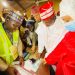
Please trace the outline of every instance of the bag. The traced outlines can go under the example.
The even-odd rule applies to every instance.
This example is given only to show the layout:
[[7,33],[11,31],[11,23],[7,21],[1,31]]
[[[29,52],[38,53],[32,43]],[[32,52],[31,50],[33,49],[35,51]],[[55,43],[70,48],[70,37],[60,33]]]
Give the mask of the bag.
[[16,65],[14,66],[17,71],[17,75],[36,75],[34,72],[30,71],[29,71],[23,67],[19,65]]

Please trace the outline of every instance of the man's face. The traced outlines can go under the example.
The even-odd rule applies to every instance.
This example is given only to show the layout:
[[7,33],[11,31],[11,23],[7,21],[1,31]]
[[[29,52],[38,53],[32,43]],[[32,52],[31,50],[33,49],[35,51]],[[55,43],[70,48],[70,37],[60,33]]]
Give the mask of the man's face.
[[34,15],[33,13],[33,17],[34,17],[36,21],[40,21],[40,14],[39,13],[35,13]]
[[9,17],[7,17],[5,21],[7,27],[10,31],[14,31],[14,30],[18,29],[18,26],[19,28],[21,24],[18,22],[17,22]]
[[46,20],[43,20],[43,22],[44,22],[46,26],[50,26],[53,25],[54,21],[55,23],[55,18],[54,17]]
[[64,15],[66,16],[61,17],[64,22],[69,22],[73,20],[71,16],[68,15]]
[[34,29],[35,28],[31,25],[26,27],[30,30],[28,31],[33,31]]

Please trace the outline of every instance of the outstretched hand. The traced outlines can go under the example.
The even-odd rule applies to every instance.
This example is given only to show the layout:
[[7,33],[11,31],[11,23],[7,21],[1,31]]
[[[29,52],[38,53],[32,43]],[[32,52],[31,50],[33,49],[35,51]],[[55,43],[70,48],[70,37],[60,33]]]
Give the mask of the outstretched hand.
[[24,66],[24,58],[22,57],[19,58],[20,64],[22,66]]

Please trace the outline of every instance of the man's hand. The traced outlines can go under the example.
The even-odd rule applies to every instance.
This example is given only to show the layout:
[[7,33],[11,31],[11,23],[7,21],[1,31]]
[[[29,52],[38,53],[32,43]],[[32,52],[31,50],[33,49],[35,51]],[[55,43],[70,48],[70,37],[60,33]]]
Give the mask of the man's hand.
[[10,66],[9,66],[6,71],[7,75],[17,75],[17,71],[14,67]]
[[20,65],[23,66],[24,64],[24,58],[23,57],[19,57]]
[[36,56],[38,59],[41,58],[41,54],[39,53],[38,52]]
[[44,64],[46,64],[47,63],[45,59],[43,57],[42,62]]
[[32,46],[31,50],[33,54],[35,51],[35,46]]
[[61,17],[64,22],[68,22],[73,20],[71,16],[67,15],[62,17]]

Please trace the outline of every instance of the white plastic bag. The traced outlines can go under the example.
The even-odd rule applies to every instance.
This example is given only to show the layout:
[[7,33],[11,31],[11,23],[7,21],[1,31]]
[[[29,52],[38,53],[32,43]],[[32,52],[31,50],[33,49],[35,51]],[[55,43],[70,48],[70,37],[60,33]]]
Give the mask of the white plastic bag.
[[29,71],[26,69],[18,65],[16,65],[14,66],[17,71],[17,75],[36,75],[34,72],[30,71]]
[[25,63],[24,68],[25,68],[30,71],[36,72],[38,69],[41,63],[41,59],[39,59],[34,63],[33,64],[31,60],[29,60],[25,61]]

